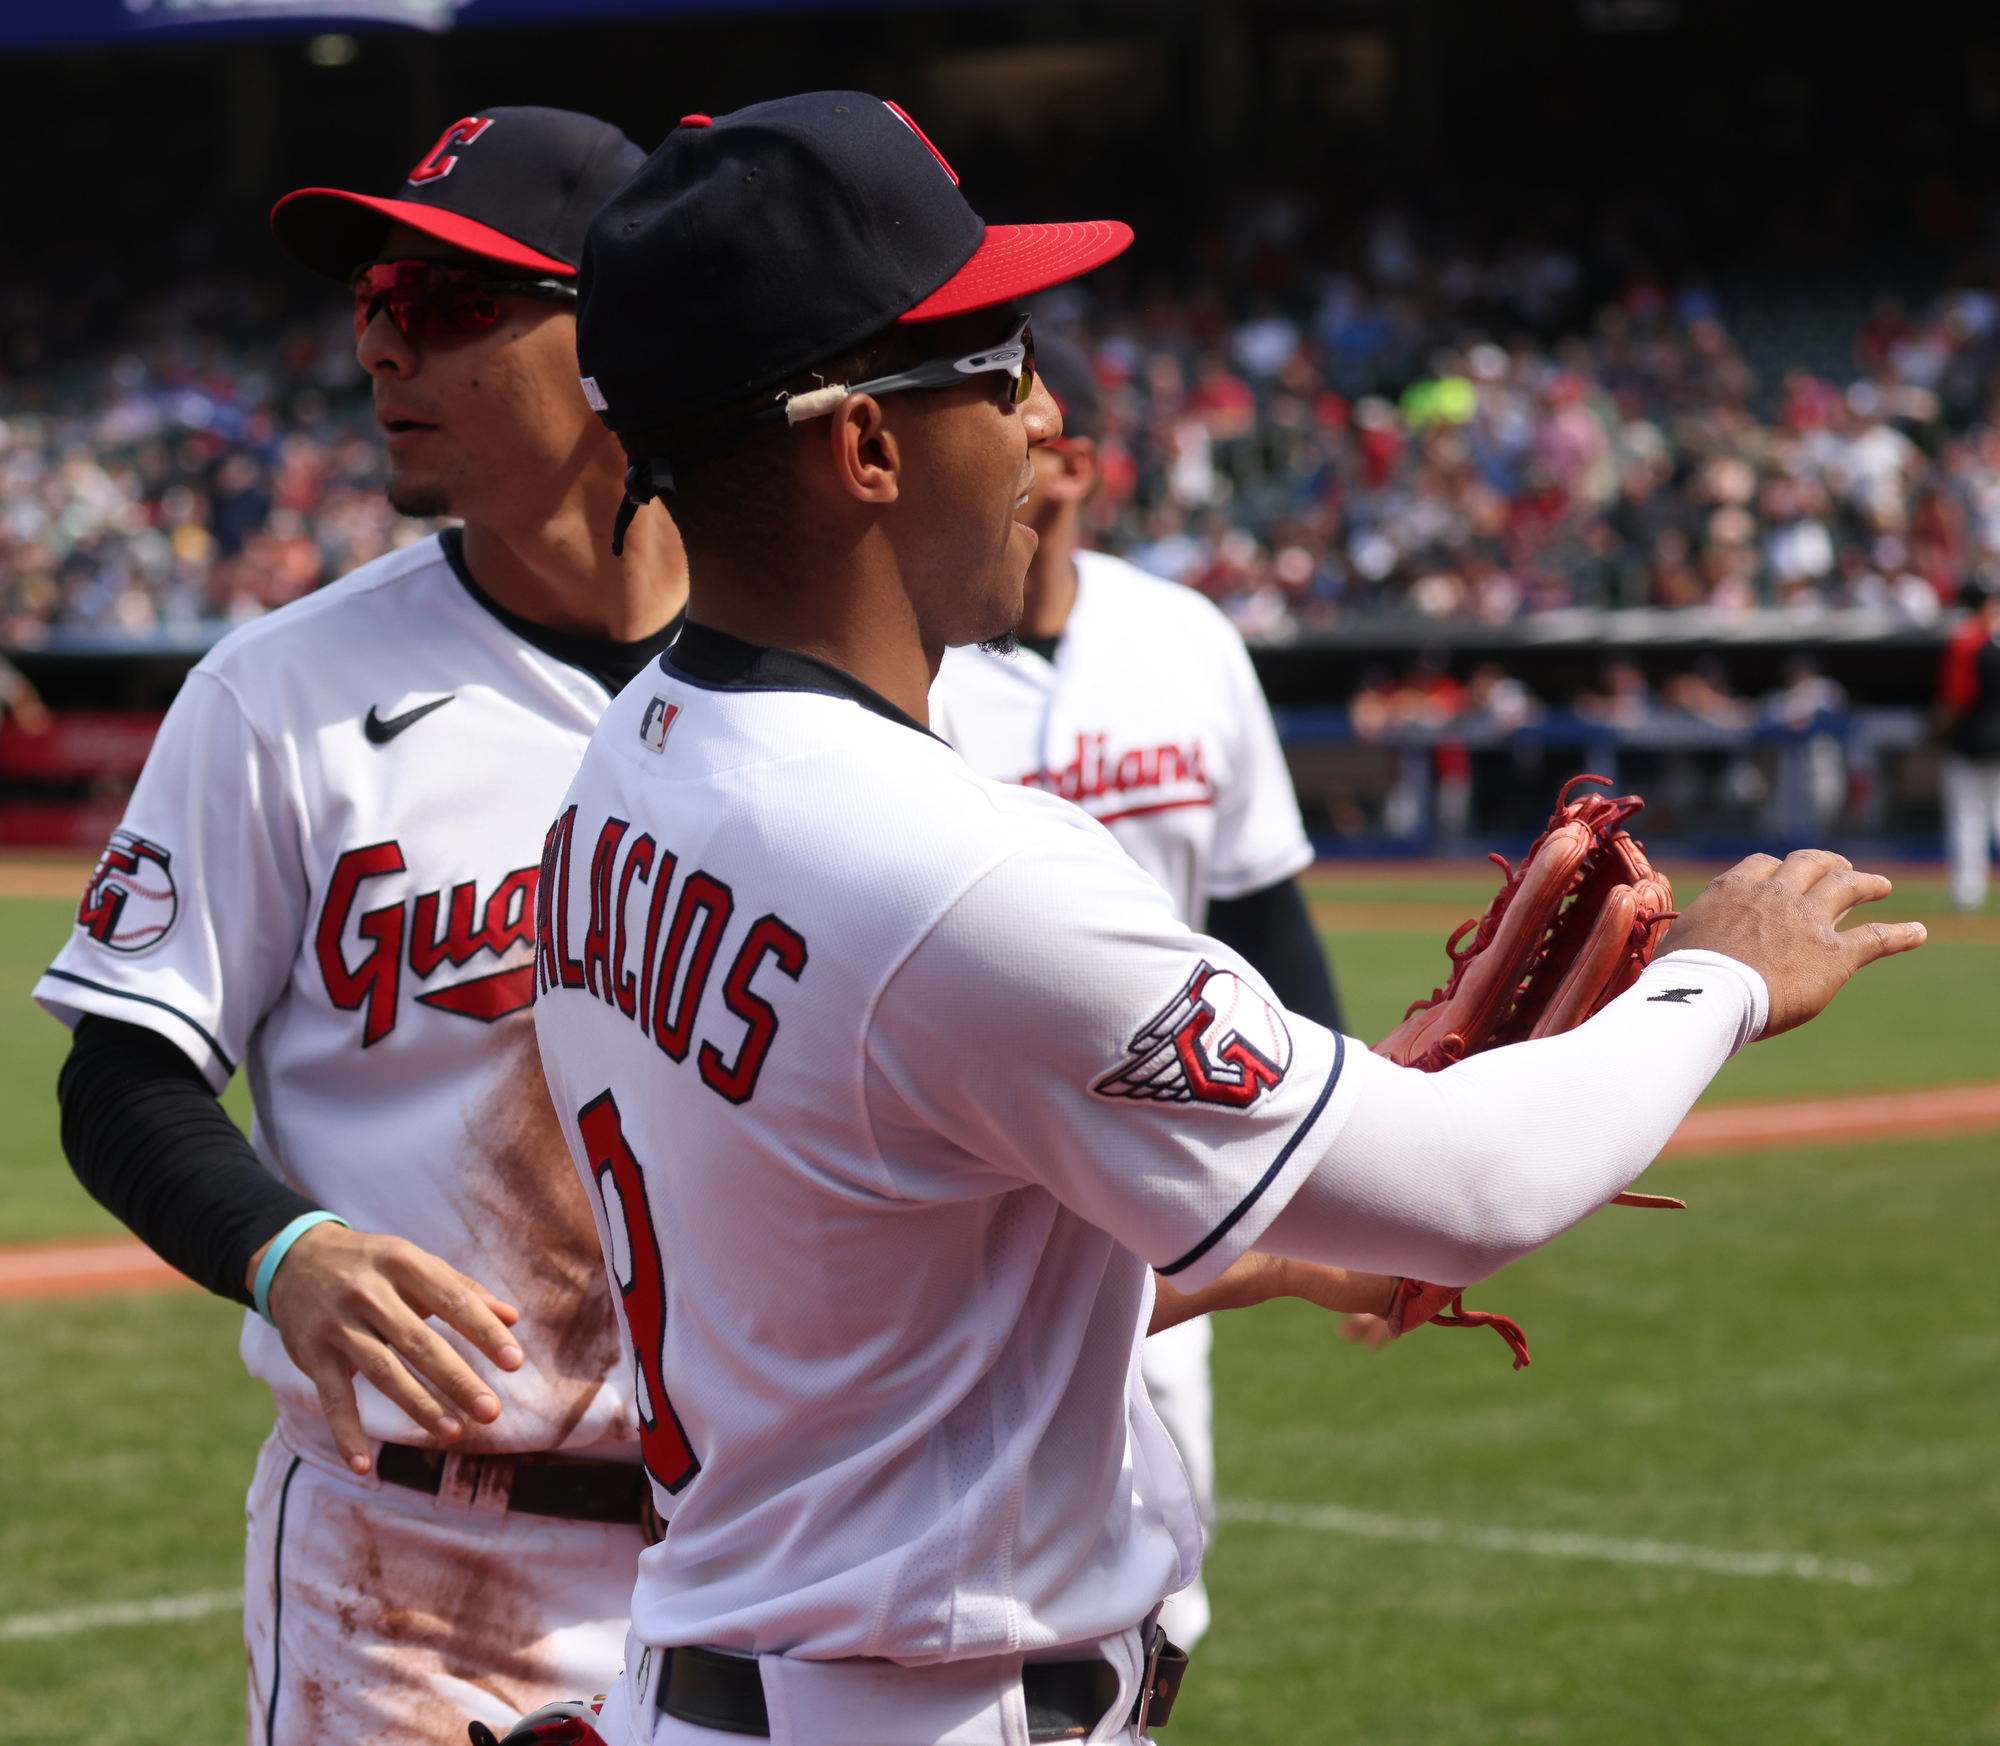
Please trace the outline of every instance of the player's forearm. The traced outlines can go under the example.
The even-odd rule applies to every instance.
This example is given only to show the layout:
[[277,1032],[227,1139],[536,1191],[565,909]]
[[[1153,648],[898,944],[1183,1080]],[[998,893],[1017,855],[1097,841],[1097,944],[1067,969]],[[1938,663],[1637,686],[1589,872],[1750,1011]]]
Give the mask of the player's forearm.
[[1672,953],[1658,960],[1632,989],[1587,1023],[1562,1035],[1482,1053],[1432,1075],[1398,1067],[1371,1055],[1353,1064],[1368,1076],[1354,1110],[1320,1163],[1257,1244],[1268,1253],[1419,1277],[1443,1285],[1470,1284],[1554,1238],[1624,1190],[1650,1164],[1720,1066],[1764,1025],[1767,994],[1755,971],[1711,953]]
[[1199,1292],[1182,1292],[1163,1276],[1155,1274],[1155,1305],[1147,1330],[1149,1336],[1205,1314],[1250,1307],[1281,1297],[1297,1297],[1334,1312],[1383,1314],[1392,1306],[1397,1282],[1393,1277],[1287,1259],[1253,1250],[1240,1257],[1221,1277]]
[[196,1068],[174,1044],[148,1029],[97,1016],[82,1019],[58,1082],[62,1143],[72,1168],[87,1190],[169,1263],[217,1295],[248,1305],[245,1270],[248,1259],[280,1229],[314,1204],[269,1174]]

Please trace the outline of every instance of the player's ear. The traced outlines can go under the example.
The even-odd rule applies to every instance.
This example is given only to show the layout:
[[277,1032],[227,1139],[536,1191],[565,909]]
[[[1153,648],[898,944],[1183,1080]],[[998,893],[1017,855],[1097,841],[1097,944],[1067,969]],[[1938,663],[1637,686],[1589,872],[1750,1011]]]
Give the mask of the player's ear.
[[885,505],[897,501],[900,493],[900,449],[879,402],[868,394],[849,395],[833,413],[827,438],[835,474],[844,492],[860,502]]

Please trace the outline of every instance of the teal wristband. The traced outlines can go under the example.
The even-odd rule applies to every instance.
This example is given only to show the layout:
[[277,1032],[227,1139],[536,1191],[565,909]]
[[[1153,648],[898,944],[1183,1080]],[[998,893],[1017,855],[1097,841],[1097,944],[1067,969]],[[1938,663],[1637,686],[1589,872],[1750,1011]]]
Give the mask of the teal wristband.
[[334,1223],[351,1229],[346,1220],[329,1211],[317,1210],[299,1216],[285,1226],[270,1243],[255,1277],[253,1291],[254,1307],[261,1318],[273,1325],[268,1305],[268,1294],[277,1269],[295,1242],[309,1230],[323,1223]]

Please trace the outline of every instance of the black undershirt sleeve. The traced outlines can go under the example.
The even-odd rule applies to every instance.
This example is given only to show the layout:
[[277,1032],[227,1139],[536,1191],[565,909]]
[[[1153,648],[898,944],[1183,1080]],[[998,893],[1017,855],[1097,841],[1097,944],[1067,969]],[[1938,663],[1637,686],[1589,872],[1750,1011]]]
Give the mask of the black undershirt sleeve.
[[1263,976],[1287,1009],[1338,1032],[1344,1028],[1339,1001],[1328,965],[1296,881],[1289,878],[1240,898],[1210,900],[1205,931],[1235,950]]
[[250,1257],[288,1223],[317,1206],[269,1173],[193,1062],[174,1043],[150,1029],[94,1014],[79,1020],[58,1083],[62,1145],[73,1170],[88,1191],[168,1263],[215,1294],[249,1306],[245,1274]]

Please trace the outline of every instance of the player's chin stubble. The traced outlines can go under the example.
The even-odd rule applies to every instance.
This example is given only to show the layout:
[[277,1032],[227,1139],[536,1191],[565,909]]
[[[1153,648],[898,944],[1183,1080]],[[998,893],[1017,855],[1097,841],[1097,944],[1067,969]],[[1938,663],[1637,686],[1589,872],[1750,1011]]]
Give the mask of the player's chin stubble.
[[982,651],[999,656],[1008,656],[1016,652],[1019,646],[1018,635],[1018,625],[1001,634],[981,641],[978,646]]
[[388,502],[399,515],[415,518],[429,518],[452,514],[448,492],[443,485],[435,481],[400,476],[392,472],[386,491]]

